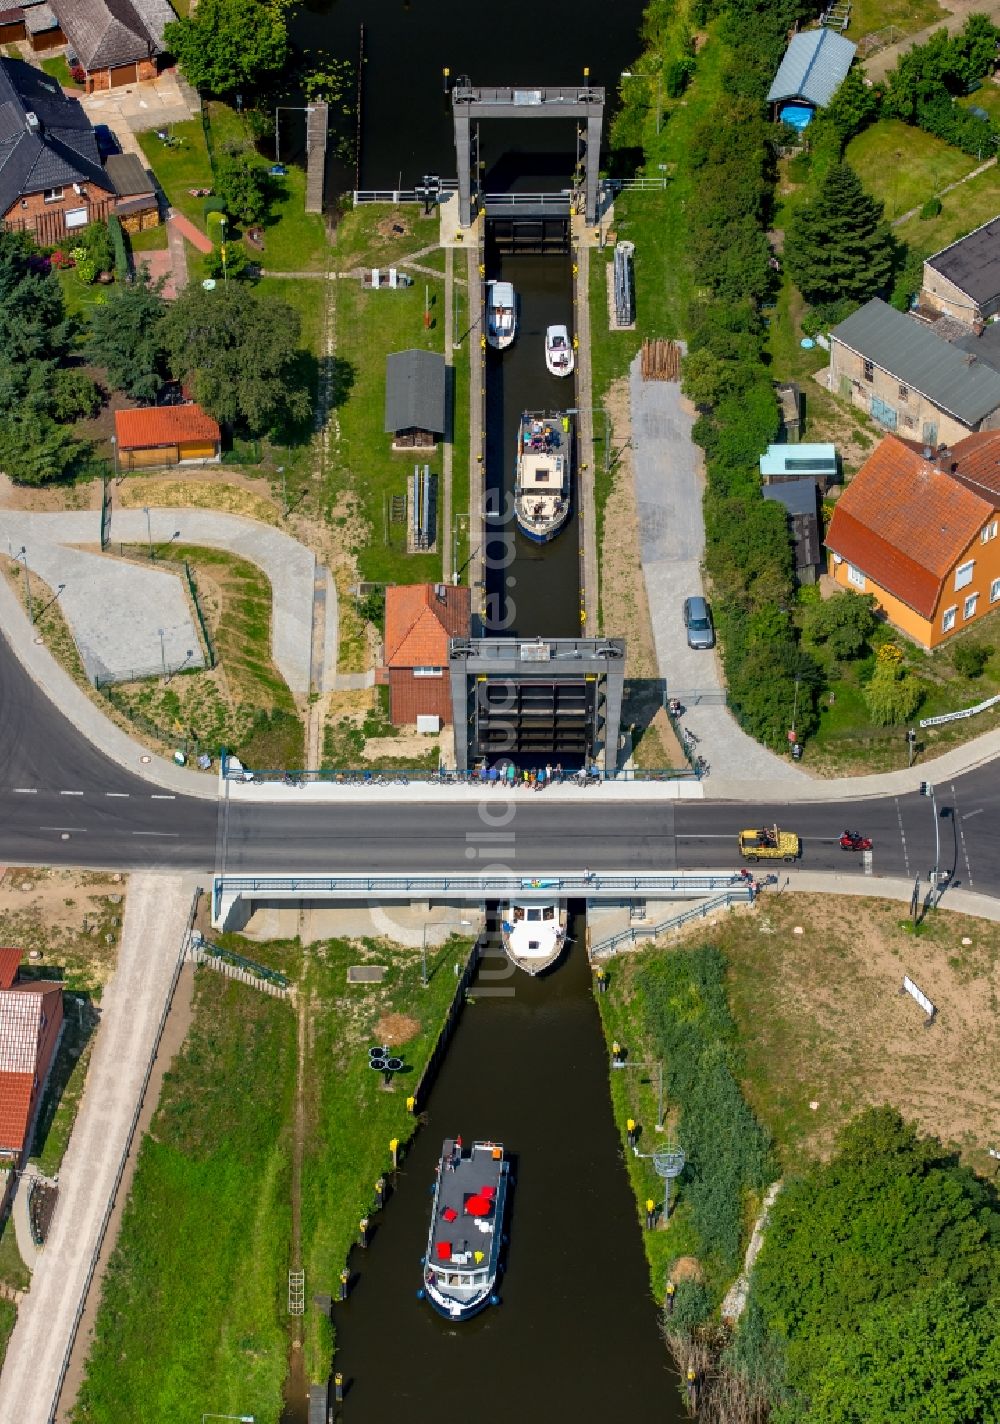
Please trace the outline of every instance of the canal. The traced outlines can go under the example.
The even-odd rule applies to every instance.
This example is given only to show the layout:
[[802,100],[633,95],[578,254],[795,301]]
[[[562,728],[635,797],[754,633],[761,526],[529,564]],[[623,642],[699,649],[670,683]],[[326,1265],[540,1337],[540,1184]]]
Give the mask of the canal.
[[[571,951],[555,971],[538,980],[511,969],[499,948],[487,955],[427,1105],[427,1122],[414,1141],[368,1250],[353,1252],[354,1285],[348,1302],[334,1306],[338,1365],[348,1386],[342,1417],[348,1424],[461,1416],[467,1409],[479,1424],[507,1424],[510,1418],[629,1419],[631,1424],[669,1424],[685,1417],[658,1326],[636,1212],[610,1107],[607,1063],[583,940],[585,919],[579,913],[570,919]],[[445,1136],[501,1140],[514,1161],[515,1183],[508,1222],[509,1244],[499,1306],[462,1325],[449,1324],[418,1297],[435,1168]]]

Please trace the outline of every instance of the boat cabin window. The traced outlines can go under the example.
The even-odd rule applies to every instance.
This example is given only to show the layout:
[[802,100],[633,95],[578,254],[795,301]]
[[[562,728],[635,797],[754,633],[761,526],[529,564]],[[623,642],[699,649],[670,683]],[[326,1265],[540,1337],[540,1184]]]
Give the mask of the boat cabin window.
[[553,920],[555,917],[555,906],[547,906],[543,908],[542,917],[545,920]]
[[527,918],[529,922],[539,922],[542,918],[542,911],[538,908],[529,908],[527,914]]
[[529,940],[528,945],[529,949],[535,950],[540,948],[540,942],[536,940]]

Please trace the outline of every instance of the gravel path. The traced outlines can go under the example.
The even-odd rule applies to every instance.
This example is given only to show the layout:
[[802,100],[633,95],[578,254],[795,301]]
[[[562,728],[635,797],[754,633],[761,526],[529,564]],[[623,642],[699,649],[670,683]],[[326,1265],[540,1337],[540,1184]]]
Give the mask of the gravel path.
[[[748,737],[738,726],[721,700],[724,690],[717,653],[689,649],[681,615],[684,598],[704,592],[701,567],[704,551],[700,452],[690,436],[694,417],[682,399],[678,382],[642,382],[639,355],[630,368],[633,461],[642,565],[646,584],[659,673],[666,683],[669,696],[678,696],[687,708],[683,721],[699,739],[699,748],[714,775],[751,780],[806,781],[804,773]],[[710,700],[698,704],[698,694]]]
[[[154,546],[175,542],[225,549],[254,563],[268,575],[272,588],[272,656],[292,692],[307,694],[310,689],[315,558],[311,551],[281,530],[230,514],[196,509],[149,508],[149,526]],[[98,544],[100,516],[94,511],[47,513],[28,513],[0,510],[0,548],[7,540],[16,549],[27,545],[29,564],[41,570],[42,545]],[[112,548],[119,542],[146,544],[148,534],[144,509],[114,509],[111,528]],[[136,564],[117,565],[138,581],[149,572]],[[144,586],[137,581],[131,600],[137,605],[145,603]],[[158,613],[152,603],[154,646],[158,654]],[[102,567],[115,568],[113,559],[100,559]],[[191,643],[182,638],[181,660]],[[335,617],[335,603],[327,611]],[[333,668],[327,685],[332,686]],[[66,601],[69,587],[61,597]]]
[[118,967],[101,1001],[101,1021],[80,1110],[59,1177],[60,1193],[50,1235],[32,1278],[31,1290],[21,1305],[0,1378],[0,1419],[26,1424],[48,1424],[88,1274],[153,1049],[191,903],[192,885],[187,879],[138,874],[130,877]]

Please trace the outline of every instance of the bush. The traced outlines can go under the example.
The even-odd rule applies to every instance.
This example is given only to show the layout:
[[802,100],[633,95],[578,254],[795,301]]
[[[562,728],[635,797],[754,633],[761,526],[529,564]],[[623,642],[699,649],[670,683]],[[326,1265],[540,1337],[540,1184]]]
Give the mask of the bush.
[[692,1280],[682,1280],[676,1287],[673,1310],[667,1321],[670,1329],[689,1329],[701,1324],[709,1317],[712,1307],[711,1295],[703,1283]]
[[870,680],[863,690],[863,695],[871,721],[876,726],[886,726],[899,725],[909,720],[915,712],[923,699],[923,687],[916,678],[890,662],[877,660],[876,668]]
[[674,61],[667,66],[665,77],[665,88],[668,98],[679,98],[687,87],[695,67],[693,58],[685,57]]
[[942,204],[940,199],[936,194],[924,203],[920,210],[919,216],[923,220],[928,220],[933,219],[940,215],[942,208]]
[[993,651],[993,647],[973,642],[961,641],[954,645],[952,653],[952,662],[956,672],[961,676],[972,679],[980,677]]

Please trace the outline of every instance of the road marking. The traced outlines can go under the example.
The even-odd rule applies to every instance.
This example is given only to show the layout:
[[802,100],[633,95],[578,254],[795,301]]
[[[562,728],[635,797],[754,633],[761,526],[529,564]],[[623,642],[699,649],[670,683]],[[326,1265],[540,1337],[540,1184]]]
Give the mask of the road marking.
[[[958,835],[967,872],[969,885],[973,887],[974,883],[964,830],[961,823],[970,816],[978,813],[974,811],[959,818],[953,816],[957,825]],[[957,811],[958,799],[954,782],[951,787],[955,811]]]
[[176,799],[175,795],[171,794],[152,794],[150,799]]
[[37,788],[25,788],[21,787],[19,788],[12,788],[16,794],[37,794]]
[[961,816],[960,820],[965,821],[983,813],[984,808],[981,807],[977,809]]
[[128,799],[131,793],[124,793],[106,792],[105,795],[110,798],[123,798]]
[[911,874],[905,834],[898,798],[894,798],[900,835],[904,857],[905,870],[907,875]]
[[132,831],[133,836],[154,836],[175,838],[179,837],[179,833],[173,833],[154,831]]
[[77,832],[84,833],[87,829],[80,827],[40,826],[38,829],[62,832]]
[[63,796],[83,796],[83,791],[63,790],[58,793]]

